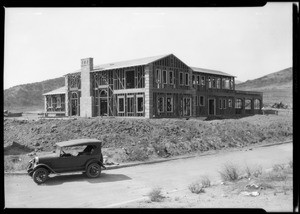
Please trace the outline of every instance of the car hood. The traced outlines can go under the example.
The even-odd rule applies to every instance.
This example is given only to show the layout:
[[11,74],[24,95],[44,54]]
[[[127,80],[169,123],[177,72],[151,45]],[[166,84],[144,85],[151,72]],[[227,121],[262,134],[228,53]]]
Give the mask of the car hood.
[[41,156],[38,156],[39,162],[40,162],[51,159],[58,158],[58,155],[54,153],[55,154],[49,154]]

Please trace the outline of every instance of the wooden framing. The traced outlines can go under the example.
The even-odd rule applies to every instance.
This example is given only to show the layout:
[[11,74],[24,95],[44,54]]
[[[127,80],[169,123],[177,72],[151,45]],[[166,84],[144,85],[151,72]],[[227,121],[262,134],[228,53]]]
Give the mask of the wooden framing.
[[[90,74],[89,80],[85,79],[85,83],[91,83],[90,98],[83,99],[87,106],[91,98],[92,116],[109,116],[158,118],[156,117],[194,117],[207,116],[209,113],[209,102],[214,102],[214,114],[218,115],[229,114],[252,114],[261,112],[262,102],[262,94],[255,92],[235,91],[234,81],[234,77],[223,73],[195,71],[180,60],[175,55],[171,54],[150,63],[124,67],[106,68],[98,68],[89,70]],[[79,115],[80,109],[81,85],[81,72],[66,75],[66,80],[67,92],[65,97],[66,115],[74,116],[74,107],[71,106],[77,102],[78,107],[76,115]],[[235,103],[237,99],[242,99],[242,110],[235,110]],[[245,99],[250,99],[250,109],[245,109]],[[46,107],[53,102],[49,101],[45,96],[45,103]],[[73,92],[78,94],[77,101],[72,96]],[[90,95],[85,87],[85,97]]]

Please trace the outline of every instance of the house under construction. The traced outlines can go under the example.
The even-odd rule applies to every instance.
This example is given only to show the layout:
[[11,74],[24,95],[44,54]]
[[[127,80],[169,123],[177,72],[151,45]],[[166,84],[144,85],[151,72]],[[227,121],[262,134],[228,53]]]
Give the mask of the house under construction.
[[93,58],[81,59],[81,69],[75,72],[71,73],[65,75],[65,86],[50,92],[44,94],[45,100],[45,116],[56,115],[90,117],[103,116],[137,117],[154,118],[179,117],[204,117],[210,115],[215,115],[256,114],[261,113],[262,103],[262,93],[258,92],[242,91],[235,90],[235,77],[224,72],[188,66],[173,54],[165,55],[99,65],[93,66]]

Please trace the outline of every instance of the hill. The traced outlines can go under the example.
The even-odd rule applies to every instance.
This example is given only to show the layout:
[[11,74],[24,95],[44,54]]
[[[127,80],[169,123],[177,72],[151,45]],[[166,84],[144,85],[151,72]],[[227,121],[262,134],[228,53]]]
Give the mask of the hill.
[[20,85],[12,87],[8,89],[4,90],[4,109],[11,111],[23,111],[30,110],[32,111],[36,110],[40,110],[40,111],[44,109],[44,99],[42,94],[48,92],[65,85],[65,80],[63,76],[58,78],[52,79],[40,82],[33,83]]
[[290,67],[277,72],[272,73],[256,79],[247,81],[236,85],[236,90],[240,90],[257,91],[263,92],[263,99],[264,105],[271,105],[275,103],[276,102],[282,102],[289,105],[290,106],[292,106],[292,102],[293,71],[291,67]]

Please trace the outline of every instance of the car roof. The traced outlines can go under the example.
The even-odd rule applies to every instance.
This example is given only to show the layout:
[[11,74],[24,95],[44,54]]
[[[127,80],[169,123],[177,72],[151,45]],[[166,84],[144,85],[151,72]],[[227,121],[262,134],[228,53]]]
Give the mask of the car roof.
[[73,140],[65,141],[56,143],[56,145],[60,146],[60,147],[77,146],[85,145],[98,144],[101,146],[102,142],[100,140],[96,139],[75,139]]

